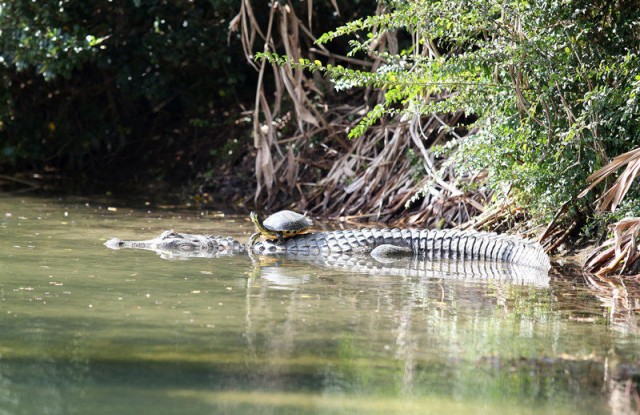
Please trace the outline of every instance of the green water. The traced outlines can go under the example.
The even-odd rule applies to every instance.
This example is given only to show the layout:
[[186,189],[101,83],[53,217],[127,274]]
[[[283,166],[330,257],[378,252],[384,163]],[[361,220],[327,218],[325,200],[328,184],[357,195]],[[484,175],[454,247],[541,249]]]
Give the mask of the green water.
[[324,269],[301,263],[253,263],[245,256],[211,259],[165,260],[151,251],[109,250],[102,245],[109,238],[148,239],[165,230],[229,235],[246,240],[252,229],[244,218],[172,210],[142,203],[130,209],[113,202],[0,197],[0,414],[512,414],[626,413],[635,407],[624,383],[616,382],[622,369],[637,368],[640,358],[638,327],[632,312],[620,321],[579,277],[568,281],[552,277],[548,286],[513,284],[503,281],[469,281],[439,276],[428,278],[375,275],[346,270]]

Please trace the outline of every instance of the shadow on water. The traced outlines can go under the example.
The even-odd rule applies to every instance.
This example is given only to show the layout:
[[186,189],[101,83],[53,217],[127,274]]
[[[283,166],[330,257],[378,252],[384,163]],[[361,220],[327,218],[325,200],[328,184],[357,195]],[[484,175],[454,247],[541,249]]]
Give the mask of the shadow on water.
[[[351,414],[428,413],[628,413],[637,409],[639,345],[636,320],[618,318],[600,291],[588,287],[581,276],[554,276],[549,280],[489,276],[480,268],[462,268],[455,264],[397,264],[391,267],[371,264],[320,266],[288,258],[253,262],[247,256],[167,261],[151,252],[107,249],[101,244],[110,237],[151,237],[166,229],[230,235],[244,240],[252,229],[242,218],[213,219],[151,210],[114,211],[83,204],[66,205],[37,199],[0,199],[0,236],[5,242],[0,259],[0,334],[0,414],[145,413]],[[627,290],[628,305],[636,304],[637,291]]]

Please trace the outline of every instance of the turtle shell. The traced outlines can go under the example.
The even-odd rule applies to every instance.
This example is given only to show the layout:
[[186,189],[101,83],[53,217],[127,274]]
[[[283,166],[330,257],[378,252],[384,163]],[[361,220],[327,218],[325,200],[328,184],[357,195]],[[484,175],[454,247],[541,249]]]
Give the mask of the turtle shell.
[[287,231],[292,233],[301,232],[312,226],[313,222],[308,217],[292,211],[284,210],[273,214],[264,220],[262,225],[269,230],[279,232]]

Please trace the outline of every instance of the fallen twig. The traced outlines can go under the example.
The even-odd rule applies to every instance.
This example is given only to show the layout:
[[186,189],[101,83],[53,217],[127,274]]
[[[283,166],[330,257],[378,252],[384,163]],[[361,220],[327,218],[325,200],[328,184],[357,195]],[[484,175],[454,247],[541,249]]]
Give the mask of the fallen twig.
[[28,186],[28,189],[23,189],[13,192],[20,192],[36,190],[41,188],[40,183],[32,181],[11,176],[0,174],[0,180],[4,180],[4,181],[12,183],[16,183]]

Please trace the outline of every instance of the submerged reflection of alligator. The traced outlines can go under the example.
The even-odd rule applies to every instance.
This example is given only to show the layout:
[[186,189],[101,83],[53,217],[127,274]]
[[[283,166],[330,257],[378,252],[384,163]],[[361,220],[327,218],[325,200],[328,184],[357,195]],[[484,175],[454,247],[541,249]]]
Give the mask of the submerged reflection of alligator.
[[233,238],[196,234],[189,234],[166,231],[154,239],[138,241],[126,241],[115,238],[105,242],[106,246],[113,249],[130,248],[152,250],[166,258],[201,257],[220,257],[247,253],[313,263],[321,266],[348,269],[376,273],[422,276],[442,272],[464,275],[471,275],[544,285],[548,283],[549,258],[538,243],[514,236],[489,233],[448,230],[362,229],[312,233],[294,236],[279,242],[268,240],[257,242],[250,248]]

